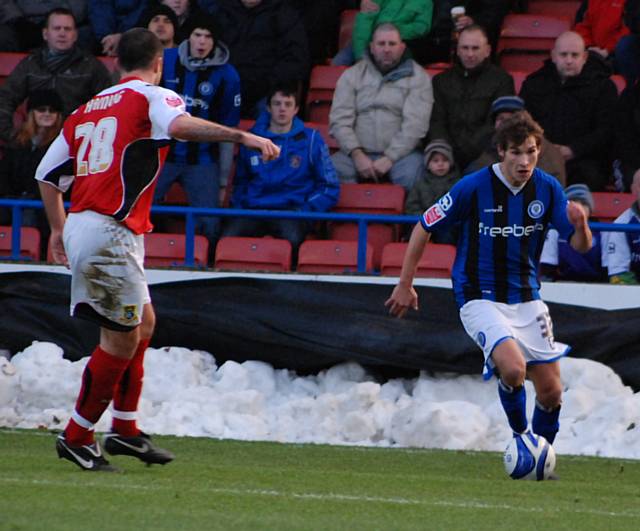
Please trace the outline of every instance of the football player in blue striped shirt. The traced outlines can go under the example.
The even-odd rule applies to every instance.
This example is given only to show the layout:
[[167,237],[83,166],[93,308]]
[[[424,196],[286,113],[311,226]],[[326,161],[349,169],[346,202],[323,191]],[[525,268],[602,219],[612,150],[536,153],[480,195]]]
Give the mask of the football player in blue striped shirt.
[[543,131],[527,112],[515,113],[498,128],[496,136],[500,162],[466,176],[424,213],[412,233],[398,283],[386,304],[392,315],[403,317],[410,308],[418,309],[418,297],[412,285],[417,265],[432,232],[456,226],[459,232],[456,257],[452,272],[453,287],[464,329],[484,352],[484,375],[488,380],[495,371],[499,382],[499,395],[513,433],[524,433],[528,428],[524,382],[526,377],[532,380],[537,394],[531,429],[553,443],[558,430],[562,388],[558,360],[568,352],[569,346],[554,341],[552,324],[546,304],[540,300],[537,274],[539,259],[546,232],[550,224],[579,252],[587,252],[591,246],[592,237],[587,221],[587,214],[581,203],[568,202],[558,180],[536,167]]

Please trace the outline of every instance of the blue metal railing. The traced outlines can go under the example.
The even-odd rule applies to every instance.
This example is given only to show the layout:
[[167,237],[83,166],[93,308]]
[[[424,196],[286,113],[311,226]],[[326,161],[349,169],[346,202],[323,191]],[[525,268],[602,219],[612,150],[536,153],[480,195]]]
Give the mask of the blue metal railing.
[[[366,273],[366,254],[367,228],[369,223],[414,224],[419,220],[419,216],[328,212],[324,213],[275,210],[251,210],[224,208],[200,208],[180,206],[152,206],[152,214],[176,214],[185,216],[185,267],[195,267],[194,252],[195,220],[197,216],[262,218],[283,219],[302,219],[316,221],[350,222],[358,224],[358,248],[357,273]],[[0,207],[9,207],[12,211],[12,226],[16,228],[22,226],[22,208],[43,209],[42,201],[30,200],[0,199]],[[640,232],[640,225],[626,225],[609,223],[591,222],[590,226],[593,230],[616,232]],[[20,254],[20,230],[12,230],[11,254],[4,259],[12,260],[25,260]]]

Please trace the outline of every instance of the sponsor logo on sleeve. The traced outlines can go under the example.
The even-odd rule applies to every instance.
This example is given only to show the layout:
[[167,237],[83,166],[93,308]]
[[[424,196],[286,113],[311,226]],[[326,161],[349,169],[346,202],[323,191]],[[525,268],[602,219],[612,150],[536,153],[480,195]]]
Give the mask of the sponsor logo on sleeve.
[[183,101],[180,97],[176,95],[177,96],[169,96],[165,97],[165,103],[171,107],[179,107],[184,105]]
[[438,203],[441,207],[444,212],[445,212],[450,209],[453,203],[450,193],[446,193],[444,196],[439,199]]
[[241,105],[241,96],[240,94],[236,94],[234,98],[234,106],[236,107],[240,107]]
[[425,223],[428,228],[433,225],[446,217],[446,216],[440,204],[436,203],[423,213],[423,218]]

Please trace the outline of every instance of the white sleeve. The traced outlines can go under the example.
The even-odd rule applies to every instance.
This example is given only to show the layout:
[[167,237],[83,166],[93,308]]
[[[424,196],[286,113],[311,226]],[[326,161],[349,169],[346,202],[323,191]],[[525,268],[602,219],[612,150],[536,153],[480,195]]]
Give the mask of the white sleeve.
[[35,174],[35,179],[39,181],[46,182],[64,192],[68,190],[74,180],[73,169],[73,160],[70,156],[69,151],[69,147],[62,131],[52,143],[37,167]]
[[607,266],[609,276],[615,275],[630,271],[631,254],[625,232],[608,232],[602,243],[603,263]]
[[171,138],[168,132],[169,127],[171,123],[176,117],[187,114],[185,104],[181,97],[175,92],[165,88],[154,86],[152,90],[148,92],[149,104],[149,115],[152,125],[152,138],[157,139],[166,139]]
[[547,233],[540,257],[540,262],[546,264],[557,266],[559,262],[558,249],[558,243],[559,235],[556,229],[550,229]]

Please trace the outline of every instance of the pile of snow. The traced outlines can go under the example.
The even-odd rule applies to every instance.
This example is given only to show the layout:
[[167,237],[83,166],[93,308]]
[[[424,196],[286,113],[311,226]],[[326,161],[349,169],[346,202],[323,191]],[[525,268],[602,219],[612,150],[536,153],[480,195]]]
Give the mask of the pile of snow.
[[[480,376],[463,376],[451,374],[422,375],[415,379],[396,379],[379,384],[356,363],[345,363],[313,376],[302,377],[289,370],[276,370],[264,362],[248,361],[241,364],[229,361],[219,367],[210,353],[174,347],[147,350],[145,361],[145,384],[139,410],[141,427],[149,433],[282,442],[344,444],[503,451],[511,435],[498,399],[496,381],[484,382]],[[567,358],[560,361],[565,389],[561,414],[561,429],[554,446],[558,453],[640,458],[640,393],[633,393],[610,368],[592,361]],[[23,428],[63,428],[69,417],[80,385],[81,375],[88,358],[75,362],[64,360],[62,349],[51,343],[36,342],[9,361],[0,357],[0,426]],[[97,425],[97,431],[107,431],[111,422],[108,411]],[[527,381],[527,400],[530,415],[534,404],[533,386]]]

